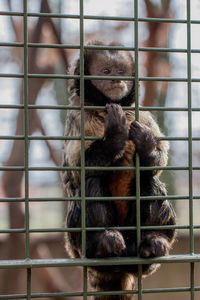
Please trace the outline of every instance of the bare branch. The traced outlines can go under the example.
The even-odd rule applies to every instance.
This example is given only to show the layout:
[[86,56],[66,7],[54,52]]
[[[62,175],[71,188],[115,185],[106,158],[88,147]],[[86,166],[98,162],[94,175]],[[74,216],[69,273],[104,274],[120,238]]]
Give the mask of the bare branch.
[[[150,51],[145,53],[146,59],[145,58],[146,77],[153,77],[158,76],[158,73],[161,72],[160,76],[166,77],[170,76],[171,69],[169,65],[169,62],[167,58],[167,54],[161,54],[158,52]],[[168,35],[170,27],[170,23],[161,23],[147,22],[147,29],[149,33],[149,38],[145,41],[144,46],[149,47],[168,47]],[[146,8],[148,17],[158,18],[168,18],[172,16],[170,5],[170,0],[167,1],[168,4],[165,7],[165,9],[159,8],[161,7],[155,5],[149,0],[145,0]],[[156,92],[158,83],[154,82],[148,81],[144,82],[145,90],[145,95],[143,101],[143,106],[152,106],[155,99]],[[167,93],[167,88],[168,82],[163,82],[158,84],[161,85],[161,91]],[[162,64],[165,64],[165,68],[162,67]]]

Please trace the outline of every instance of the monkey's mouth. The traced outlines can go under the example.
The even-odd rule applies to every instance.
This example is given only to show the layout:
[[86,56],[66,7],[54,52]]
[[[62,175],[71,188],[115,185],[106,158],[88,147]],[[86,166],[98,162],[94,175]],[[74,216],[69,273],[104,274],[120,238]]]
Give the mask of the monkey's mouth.
[[112,83],[108,89],[112,90],[113,89],[123,89],[124,88],[124,84],[122,82],[120,83]]
[[119,100],[124,97],[127,93],[127,90],[124,85],[119,85],[119,84],[117,85],[113,85],[106,89],[105,94],[107,94],[108,97],[113,100]]

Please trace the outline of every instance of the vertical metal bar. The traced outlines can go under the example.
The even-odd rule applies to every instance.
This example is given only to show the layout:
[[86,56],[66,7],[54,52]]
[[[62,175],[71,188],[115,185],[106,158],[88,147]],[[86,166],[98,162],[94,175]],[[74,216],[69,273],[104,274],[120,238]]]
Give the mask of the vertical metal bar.
[[31,268],[28,268],[27,271],[27,300],[31,300]]
[[192,99],[191,90],[191,39],[191,27],[190,6],[190,0],[187,0],[187,75],[188,79],[187,83],[188,87],[188,154],[189,174],[189,211],[190,231],[190,253],[193,254],[194,252],[194,243],[193,224],[193,188],[192,181],[193,177],[192,162],[192,104],[191,97]]
[[[193,186],[192,179],[193,181],[192,158],[192,106],[191,81],[191,5],[190,0],[187,0],[187,76],[188,82],[187,80],[188,90],[188,153],[189,175],[189,212],[190,234],[190,254],[193,255],[194,253],[194,247],[193,214]],[[191,263],[190,268],[191,273],[190,274],[190,283],[191,287],[190,298],[192,300],[194,300],[194,263]]]
[[[24,38],[24,157],[25,179],[25,215],[26,241],[25,245],[26,249],[25,248],[26,254],[26,258],[30,258],[30,249],[29,228],[29,183],[28,162],[29,158],[28,153],[29,149],[28,132],[28,40],[27,19],[27,0],[23,0],[23,22],[24,32],[23,30]],[[27,300],[31,299],[31,268],[30,268],[28,269],[27,270]]]
[[[81,213],[82,223],[82,257],[85,258],[86,256],[86,211],[85,190],[85,138],[85,134],[84,105],[84,5],[83,1],[85,0],[80,0],[80,95],[81,117],[81,202],[81,209],[82,215]],[[83,299],[87,300],[87,267],[83,267]]]
[[24,158],[25,178],[25,207],[26,235],[26,256],[28,259],[29,255],[29,183],[28,164],[28,144],[29,146],[28,137],[28,75],[27,77],[28,71],[28,56],[27,35],[27,0],[24,0]]
[[86,233],[85,226],[86,228],[85,215],[85,156],[84,147],[85,143],[84,138],[85,136],[84,123],[84,37],[83,16],[83,0],[80,0],[80,92],[81,120],[81,200],[82,208],[81,206],[82,216],[82,256],[85,257],[86,239]]
[[[139,74],[138,69],[139,68],[138,64],[138,0],[134,0],[134,16],[135,20],[134,25],[134,31],[135,51],[135,118],[138,122],[139,118],[139,96],[138,87],[139,89],[138,78]],[[140,215],[141,215],[140,210],[141,210],[140,205],[140,167],[139,156],[137,152],[136,155],[136,213],[137,219],[136,217],[137,233],[137,244],[138,248],[141,240],[141,227],[140,229],[141,224],[141,220]],[[142,300],[142,267],[140,264],[138,267],[138,300]]]
[[194,276],[195,270],[195,263],[191,263],[190,266],[190,289],[191,287],[190,293],[191,297],[190,295],[190,299],[194,300],[195,298],[195,291],[194,286],[195,288],[195,282],[194,284],[195,280],[195,274]]

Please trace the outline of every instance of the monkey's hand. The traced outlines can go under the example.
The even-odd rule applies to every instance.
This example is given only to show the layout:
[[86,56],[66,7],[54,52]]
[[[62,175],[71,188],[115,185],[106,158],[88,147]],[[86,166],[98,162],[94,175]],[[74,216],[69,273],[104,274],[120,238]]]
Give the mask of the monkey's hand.
[[158,140],[152,132],[147,126],[143,125],[142,125],[137,121],[133,121],[131,124],[129,132],[129,138],[134,142],[136,149],[136,151],[140,154],[144,154],[142,153],[148,154],[152,152],[155,150],[158,143]]
[[97,140],[89,146],[85,153],[85,162],[86,166],[108,166],[122,157],[125,149],[126,142],[128,138],[128,132],[126,124],[126,117],[120,105],[114,104],[107,104],[106,106],[108,114],[105,117],[105,123],[104,136],[102,140]]
[[141,242],[139,249],[139,253],[140,257],[144,258],[148,258],[161,256],[165,256],[169,255],[170,244],[166,236],[164,235],[154,233],[150,233],[145,236],[145,237]]
[[126,124],[126,117],[120,105],[116,104],[107,104],[106,106],[108,114],[105,117],[105,124],[104,141],[112,152],[116,154],[115,155],[119,156],[121,151],[122,153],[125,147],[125,144],[128,138],[128,132]]

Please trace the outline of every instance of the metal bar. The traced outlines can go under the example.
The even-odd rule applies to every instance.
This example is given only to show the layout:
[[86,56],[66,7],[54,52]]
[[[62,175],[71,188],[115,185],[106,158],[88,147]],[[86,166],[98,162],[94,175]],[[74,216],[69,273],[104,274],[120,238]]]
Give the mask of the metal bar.
[[85,229],[86,225],[85,214],[85,162],[85,152],[84,154],[85,143],[84,138],[85,134],[84,123],[85,125],[84,114],[84,108],[83,110],[84,104],[84,34],[83,13],[83,0],[79,0],[80,10],[80,90],[81,120],[81,213],[82,211],[81,216],[82,223],[81,221],[82,233],[82,257],[84,258],[86,254],[85,252],[86,250],[86,234]]
[[[28,78],[37,78],[56,79],[75,79],[80,77],[77,75],[51,74],[27,74]],[[173,77],[139,77],[138,80],[141,81],[152,81],[181,82],[188,82],[187,78]],[[135,78],[132,76],[93,76],[85,75],[84,78],[86,80],[92,80],[90,79],[99,80],[113,80],[111,79],[120,80],[132,80]],[[23,74],[17,73],[0,73],[0,78],[23,78],[24,76]],[[191,78],[191,82],[200,82],[200,78]]]
[[[82,240],[82,258],[86,258],[86,210],[85,189],[85,117],[84,102],[85,104],[84,93],[84,5],[83,1],[85,0],[81,0],[79,1],[80,11],[80,94],[81,116],[81,199],[81,218]],[[87,300],[87,266],[83,266],[83,300]]]
[[[25,175],[24,173],[25,179],[25,231],[26,229],[25,236],[25,244],[26,258],[28,259],[30,255],[30,249],[29,228],[29,198],[28,200],[29,194],[29,183],[28,162],[29,158],[28,153],[29,149],[28,132],[28,121],[29,123],[28,116],[28,75],[27,77],[28,71],[28,45],[27,47],[28,39],[27,18],[27,0],[23,0],[23,24],[24,52],[24,167]],[[28,268],[27,271],[27,286],[26,284],[27,298],[25,299],[30,300],[31,298],[31,268]]]
[[[42,136],[28,136],[28,139],[31,140],[81,140],[81,136]],[[160,137],[160,140],[175,141],[187,141],[190,139],[187,137],[180,137],[176,136],[172,137],[170,136],[166,136],[164,137]],[[10,136],[0,136],[0,140],[24,140],[24,136],[19,136],[13,135],[15,136],[8,135]],[[102,137],[100,136],[85,136],[84,139],[87,140],[93,140],[102,139]],[[200,141],[200,137],[192,137],[192,141]]]
[[[62,232],[81,232],[81,227],[72,228],[68,228],[67,227],[63,228],[37,228],[29,229],[29,233],[50,233],[57,232],[55,233]],[[157,226],[140,226],[141,230],[161,230],[174,229],[178,229],[185,230],[190,229],[190,225],[164,225],[160,226],[156,225]],[[137,230],[137,226],[112,226],[108,228],[110,229],[115,230],[122,230],[133,231]],[[1,229],[0,232],[1,234],[10,233],[26,233],[26,229],[20,228],[22,229]],[[95,231],[106,230],[107,228],[108,227],[85,227],[86,232],[87,231]],[[200,225],[194,225],[194,229],[200,229]]]
[[24,41],[24,161],[25,181],[25,206],[26,236],[26,257],[29,258],[29,206],[28,201],[29,193],[28,184],[29,186],[28,169],[28,111],[27,107],[28,103],[28,80],[27,76],[28,72],[28,61],[27,42],[28,38],[27,25],[27,0],[24,0],[23,3],[24,7],[23,18]]
[[[80,110],[81,108],[80,106],[60,105],[28,105],[28,109],[33,109],[60,110]],[[153,106],[155,107],[140,107],[140,111],[186,111],[187,113],[188,109],[189,108],[185,107],[159,107]],[[0,104],[0,109],[24,109],[24,105],[20,104],[18,105],[4,104]],[[106,109],[105,106],[84,106],[84,109],[87,110],[99,110]],[[125,110],[135,110],[135,107],[131,106],[123,106],[122,109]],[[196,111],[199,112],[200,110],[200,108],[196,107],[191,107],[192,111]]]
[[[192,113],[191,106],[192,108],[192,104],[191,77],[191,9],[190,4],[191,6],[190,0],[187,0],[187,62],[188,92],[188,145],[188,152],[189,178],[189,212],[190,234],[190,254],[192,255],[194,252],[194,235],[193,208],[193,175],[192,162],[193,164],[192,155]],[[195,295],[194,290],[194,263],[190,263],[190,285],[191,289],[190,294],[190,300],[194,300]]]
[[[61,171],[68,170],[80,171],[81,169],[81,167],[30,167],[29,166],[28,171]],[[96,166],[98,167],[85,167],[85,170],[89,171],[93,170],[93,171],[97,170],[98,171],[108,171],[132,170],[132,171],[136,170],[136,167],[100,167]],[[145,167],[141,166],[140,169],[141,170],[169,170],[178,171],[189,170],[189,167],[179,167],[169,166],[157,167],[159,166],[151,167]],[[14,167],[4,166],[5,167],[0,167],[0,171],[23,171],[26,169],[23,167],[17,167],[19,166]],[[198,171],[196,170],[200,170],[200,166],[194,166],[193,165],[192,170]]]
[[[28,43],[27,45],[28,47],[45,48],[54,48],[73,49],[80,49],[80,45],[61,44],[35,43]],[[171,48],[151,47],[140,47],[139,46],[138,51],[157,52],[164,52],[183,53],[187,53],[187,49],[181,48]],[[107,50],[115,49],[116,50],[131,51],[135,51],[135,47],[115,46],[105,46],[89,45],[85,45],[84,48],[85,49]],[[15,42],[0,42],[0,47],[23,47],[25,43]],[[191,49],[191,53],[200,53],[200,49]]]
[[192,263],[190,262],[196,263],[200,262],[200,254],[195,254],[193,255],[187,254],[185,255],[170,255],[168,256],[144,259],[136,257],[122,257],[98,259],[97,258],[91,259],[84,258],[68,259],[69,258],[61,259],[39,259],[5,260],[0,260],[0,269],[26,268],[56,267],[79,266],[94,266],[125,265],[129,264],[132,265],[142,264],[163,263]]
[[[28,43],[27,46],[31,48],[52,48],[73,49],[80,49],[80,45],[61,44],[57,44],[53,43],[54,44],[44,43]],[[171,48],[151,47],[139,47],[138,50],[140,52],[162,52],[183,53],[187,53],[187,49],[183,48]],[[110,50],[114,49],[116,50],[131,51],[135,51],[135,47],[115,46],[102,46],[90,45],[86,45],[85,44],[84,49],[105,50]],[[23,43],[17,42],[0,42],[0,47],[23,47],[24,45]],[[191,49],[191,53],[200,53],[200,49]]]
[[[137,122],[139,119],[139,78],[139,68],[138,55],[139,51],[138,47],[138,0],[134,0],[134,29],[135,57],[135,110],[135,118]],[[141,237],[141,223],[140,212],[141,208],[140,203],[140,162],[139,155],[140,154],[136,153],[136,218],[137,244],[138,250],[140,245]],[[142,266],[138,264],[138,300],[142,300]]]
[[193,187],[192,178],[193,176],[192,171],[193,173],[192,164],[192,112],[191,108],[192,106],[191,79],[191,18],[190,13],[191,15],[190,6],[190,0],[187,0],[187,51],[187,62],[188,90],[188,141],[188,156],[189,176],[189,209],[190,229],[190,253],[192,254],[194,251],[194,246],[193,225]]
[[27,288],[26,286],[27,291],[27,295],[26,299],[29,300],[31,300],[31,270],[32,272],[31,268],[27,268]]
[[195,283],[195,265],[196,264],[192,263],[190,265],[190,299],[193,300],[195,299],[195,287],[194,289]]
[[[81,232],[81,228],[77,227],[75,228],[37,228],[31,229],[30,228],[29,233],[46,233],[75,232]],[[168,225],[164,226],[140,226],[141,230],[166,230],[170,229],[187,230],[190,228],[189,225]],[[120,230],[133,231],[138,230],[136,226],[112,226],[108,228],[114,230]],[[23,229],[2,229],[0,230],[0,234],[11,233],[11,234],[16,233],[24,233],[27,231],[26,230],[22,228]],[[107,227],[86,227],[85,230],[89,232],[94,231],[103,231],[107,229]],[[200,225],[194,225],[194,229],[200,229]]]
[[[29,198],[29,202],[49,202],[68,201],[80,201],[82,197],[38,197],[36,198]],[[166,200],[164,199],[173,200],[188,200],[190,196],[182,195],[168,195],[166,196],[140,196],[140,200]],[[136,196],[129,196],[125,197],[94,197],[96,198],[90,197],[86,197],[84,198],[88,201],[97,201],[116,200],[136,200]],[[0,198],[0,202],[24,202],[26,198],[20,197],[18,198]],[[200,200],[200,195],[195,195],[197,196],[193,196],[193,200]]]
[[[30,13],[30,12],[26,15],[29,17],[42,17],[55,18],[76,19],[80,19],[80,15],[72,14],[66,14],[46,13]],[[87,15],[84,15],[83,18],[89,20],[101,20],[122,21],[135,21],[135,18],[131,17],[127,17],[109,16],[88,15]],[[138,22],[145,22],[174,23],[186,24],[187,23],[187,19],[182,19],[162,18],[152,18],[146,17],[144,18],[138,18]],[[0,15],[5,16],[23,16],[23,14],[24,13],[15,11],[16,12],[6,11],[0,11]],[[200,20],[191,20],[191,24],[200,24]]]
[[[79,297],[83,296],[83,292],[58,292],[56,293],[37,293],[31,294],[31,297],[35,299],[36,298],[42,298],[53,297],[51,298],[60,297],[75,297],[79,296]],[[188,287],[181,287],[177,288],[169,288],[147,289],[143,289],[143,293],[145,294],[154,293],[167,293],[186,292],[190,292],[190,288]],[[138,292],[137,290],[131,291],[133,290],[127,290],[125,291],[119,291],[99,292],[88,292],[88,296],[101,295],[116,295],[133,294],[137,294]],[[0,299],[24,299],[26,298],[26,294],[14,294],[12,295],[6,295],[0,296]],[[200,287],[194,287],[195,292],[196,291],[200,291]]]

